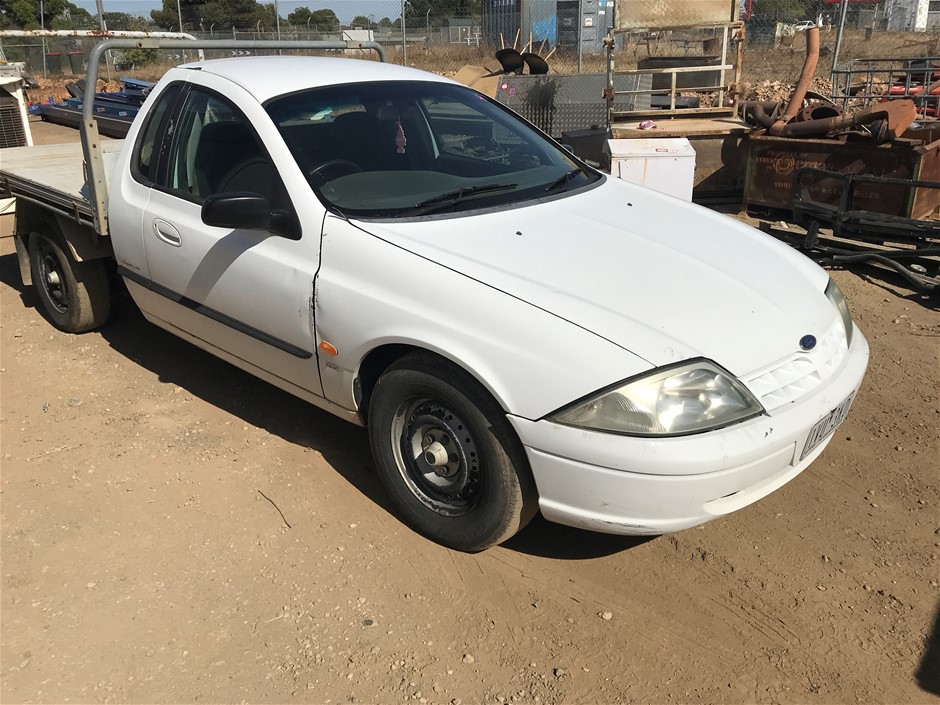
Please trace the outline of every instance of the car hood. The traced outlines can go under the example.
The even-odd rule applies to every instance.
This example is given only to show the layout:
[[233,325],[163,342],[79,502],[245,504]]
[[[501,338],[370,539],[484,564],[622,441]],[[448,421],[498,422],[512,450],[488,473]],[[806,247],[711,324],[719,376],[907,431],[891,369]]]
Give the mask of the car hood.
[[[388,222],[357,222],[358,226],[380,238],[543,309],[616,344],[656,366],[697,357],[709,358],[740,377],[798,351],[800,338],[809,333],[820,338],[836,321],[836,313],[823,294],[828,278],[824,271],[799,253],[768,236],[727,216],[609,177],[595,187],[526,205],[439,218]],[[525,321],[520,321],[520,334],[524,335]]]

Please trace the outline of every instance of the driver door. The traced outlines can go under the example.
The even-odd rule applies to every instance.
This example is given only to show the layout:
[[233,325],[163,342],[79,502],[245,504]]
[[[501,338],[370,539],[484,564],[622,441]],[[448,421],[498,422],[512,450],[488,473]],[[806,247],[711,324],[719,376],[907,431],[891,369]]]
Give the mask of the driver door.
[[176,130],[162,163],[143,215],[142,235],[151,281],[148,288],[159,294],[155,309],[148,312],[164,326],[185,333],[194,343],[295,393],[301,390],[321,396],[321,387],[317,366],[313,318],[314,280],[319,264],[320,221],[301,230],[297,240],[265,230],[233,229],[208,226],[201,219],[201,206],[208,196],[219,193],[250,192],[265,196],[273,208],[297,214],[277,167],[249,119],[228,97],[235,91],[226,89],[226,95],[205,86],[190,84],[175,122]]

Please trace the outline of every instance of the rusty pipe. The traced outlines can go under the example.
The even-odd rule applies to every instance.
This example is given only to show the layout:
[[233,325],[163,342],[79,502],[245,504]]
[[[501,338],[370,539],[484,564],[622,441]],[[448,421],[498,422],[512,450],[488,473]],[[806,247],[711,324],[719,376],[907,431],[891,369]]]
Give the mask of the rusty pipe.
[[769,128],[776,122],[772,115],[778,108],[780,104],[772,101],[747,101],[741,105],[741,116],[747,121],[758,125],[765,128]]
[[[823,135],[860,126],[884,119],[888,121],[887,135],[892,139],[903,133],[916,118],[914,102],[910,100],[899,100],[886,103],[881,103],[853,114],[843,115],[800,122],[791,122],[772,135],[787,137],[806,137]],[[755,119],[758,119],[757,113],[764,113],[762,108],[759,104],[754,107]]]
[[804,99],[814,77],[819,55],[819,27],[814,27],[806,30],[807,47],[806,56],[800,77],[791,96],[787,107],[783,115],[769,129],[769,135],[781,135],[784,128],[800,111]]
[[137,38],[146,39],[159,38],[196,40],[195,36],[187,33],[173,32],[159,32],[120,30],[37,30],[2,29],[0,33],[0,37],[33,38],[39,37],[58,38],[82,38],[97,39],[120,38]]

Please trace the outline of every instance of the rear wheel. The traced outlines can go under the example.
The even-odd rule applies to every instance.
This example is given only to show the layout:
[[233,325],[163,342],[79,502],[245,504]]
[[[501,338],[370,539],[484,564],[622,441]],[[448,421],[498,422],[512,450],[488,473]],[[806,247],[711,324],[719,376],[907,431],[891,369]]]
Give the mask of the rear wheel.
[[434,541],[461,551],[482,551],[511,537],[531,519],[537,508],[536,492],[525,454],[501,407],[467,372],[433,356],[411,355],[394,364],[377,382],[369,407],[369,428],[372,450],[383,484],[409,524]]
[[38,294],[42,311],[54,326],[65,332],[80,333],[99,327],[106,321],[110,310],[110,292],[104,260],[76,261],[58,230],[49,226],[43,226],[30,234],[28,246],[32,280]]

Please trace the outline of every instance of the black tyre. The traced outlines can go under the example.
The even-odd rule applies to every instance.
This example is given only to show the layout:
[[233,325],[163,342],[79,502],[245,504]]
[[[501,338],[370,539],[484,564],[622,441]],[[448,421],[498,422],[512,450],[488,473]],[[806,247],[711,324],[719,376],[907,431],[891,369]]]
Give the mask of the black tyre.
[[463,551],[478,552],[506,540],[527,524],[537,511],[537,495],[525,454],[502,409],[472,376],[445,361],[429,355],[408,355],[389,368],[377,382],[370,401],[368,419],[371,445],[378,472],[393,501],[413,528],[436,542]]
[[39,297],[42,311],[55,327],[68,333],[80,333],[102,326],[108,318],[110,308],[110,291],[104,260],[76,261],[60,233],[52,227],[44,226],[30,234],[28,246],[32,280]]

